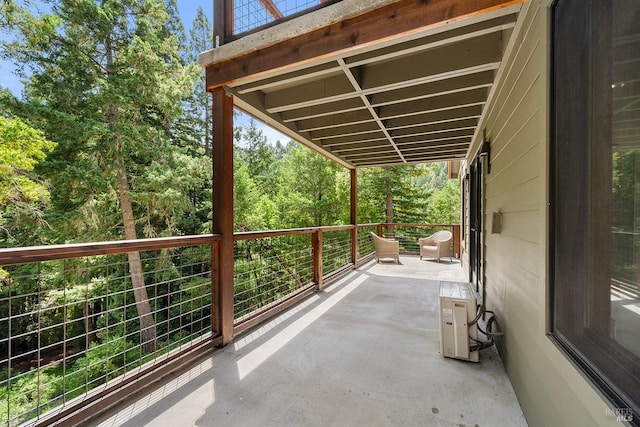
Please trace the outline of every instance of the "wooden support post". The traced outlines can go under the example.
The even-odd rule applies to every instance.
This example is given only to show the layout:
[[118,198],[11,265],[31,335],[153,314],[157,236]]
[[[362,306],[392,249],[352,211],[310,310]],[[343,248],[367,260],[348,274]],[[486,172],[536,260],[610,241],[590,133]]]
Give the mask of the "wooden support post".
[[222,336],[222,346],[230,343],[233,338],[234,308],[234,254],[233,217],[233,98],[225,94],[224,88],[216,88],[212,90],[213,102],[213,191],[213,233],[222,235],[219,243],[217,276],[214,280],[213,300],[215,301],[214,322],[214,331]]
[[460,257],[461,231],[461,226],[459,225],[454,225],[452,226],[453,242],[453,252],[455,257],[458,258]]
[[350,223],[354,226],[351,232],[351,260],[354,266],[357,264],[358,256],[358,226],[357,228],[358,221],[357,214],[358,210],[357,201],[357,169],[350,169],[350,178],[351,182],[350,191]]
[[317,228],[312,234],[312,259],[313,279],[317,290],[321,290],[323,285],[323,273],[322,262],[323,256],[322,252],[323,240],[322,230]]
[[377,225],[377,232],[378,236],[383,237],[383,224],[381,223]]

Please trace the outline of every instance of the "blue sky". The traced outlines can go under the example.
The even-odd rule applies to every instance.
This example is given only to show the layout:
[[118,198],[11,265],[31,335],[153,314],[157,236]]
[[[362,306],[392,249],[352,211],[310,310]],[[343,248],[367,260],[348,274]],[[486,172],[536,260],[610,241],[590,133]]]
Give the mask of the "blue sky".
[[[188,32],[195,17],[199,6],[201,6],[208,17],[209,15],[211,22],[213,17],[213,0],[177,0],[178,9],[185,29]],[[19,79],[14,73],[15,69],[15,65],[10,62],[0,60],[0,86],[7,88],[15,95],[20,98],[23,86]],[[278,139],[284,144],[291,139],[285,136],[265,125],[258,123],[258,125],[263,131],[270,143],[274,144]],[[246,125],[249,121],[248,117],[243,114],[236,120],[240,124]],[[47,10],[46,5],[41,1],[34,1],[35,5],[43,8]],[[6,39],[6,34],[0,33],[0,39]],[[19,5],[24,2],[18,1]]]

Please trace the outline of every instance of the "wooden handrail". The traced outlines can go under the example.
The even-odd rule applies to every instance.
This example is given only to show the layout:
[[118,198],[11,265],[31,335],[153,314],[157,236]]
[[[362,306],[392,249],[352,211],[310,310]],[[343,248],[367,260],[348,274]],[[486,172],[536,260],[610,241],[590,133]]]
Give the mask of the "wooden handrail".
[[0,265],[11,265],[82,257],[133,252],[157,250],[178,247],[193,246],[210,244],[220,239],[220,235],[209,234],[205,235],[183,236],[174,237],[128,240],[101,242],[68,244],[17,248],[0,248]]
[[246,240],[250,240],[273,237],[283,236],[287,235],[310,234],[314,232],[318,228],[311,227],[306,228],[300,228],[280,230],[266,230],[260,231],[238,232],[234,233],[234,240],[239,241]]
[[348,230],[354,229],[355,225],[338,225],[336,226],[332,226],[310,227],[290,229],[271,230],[240,232],[234,233],[234,238],[236,241],[245,240],[249,240],[289,235],[304,234],[311,234],[318,230],[325,232]]
[[352,225],[343,225],[339,226],[330,226],[320,227],[320,229],[324,232],[341,231],[350,230],[354,228],[356,226]]
[[[204,245],[220,240],[220,236],[216,234],[209,234],[205,235],[199,235],[144,239],[86,243],[26,247],[20,248],[0,248],[0,265],[11,265],[56,260],[60,260],[81,257],[144,251],[158,250],[177,247]],[[352,230],[358,227],[383,227],[387,226],[404,227],[449,227],[453,229],[460,226],[456,224],[373,223],[369,224],[343,225],[260,231],[242,232],[234,233],[234,240],[248,240],[298,234],[311,234],[318,230],[325,232]]]
[[[412,227],[426,227],[430,228],[439,227],[450,227],[459,226],[459,224],[436,224],[416,223],[384,223],[380,224],[384,227],[387,226]],[[377,224],[373,224],[371,225],[375,225]]]

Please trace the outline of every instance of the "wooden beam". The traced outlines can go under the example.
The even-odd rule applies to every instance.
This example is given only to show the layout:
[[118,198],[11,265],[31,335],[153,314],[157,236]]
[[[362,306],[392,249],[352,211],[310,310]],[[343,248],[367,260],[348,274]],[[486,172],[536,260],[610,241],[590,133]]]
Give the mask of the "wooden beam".
[[218,273],[214,283],[213,298],[215,302],[214,322],[213,330],[222,336],[222,346],[230,343],[233,338],[234,308],[234,259],[233,208],[233,98],[227,95],[222,87],[212,91],[213,113],[213,230],[221,236],[218,249]]
[[392,119],[388,119],[386,122],[388,130],[400,129],[410,127],[414,127],[418,123],[425,125],[440,123],[445,123],[455,121],[466,118],[474,118],[479,120],[482,110],[482,105],[475,105],[432,112],[427,112],[416,115],[400,117]]
[[474,133],[474,129],[463,130],[455,130],[448,132],[444,131],[430,134],[416,134],[404,136],[405,135],[392,135],[398,145],[417,144],[415,143],[428,144],[436,142],[467,140],[471,141]]
[[374,121],[361,124],[347,125],[330,129],[320,130],[311,132],[311,139],[316,140],[321,139],[328,142],[331,139],[346,136],[355,136],[365,134],[369,134],[373,132],[379,132],[380,128]]
[[344,20],[267,47],[249,52],[230,59],[206,66],[206,78],[208,91],[243,78],[262,76],[265,72],[284,69],[295,64],[299,65],[341,53],[346,53],[374,43],[412,34],[433,27],[518,4],[525,0],[434,0],[426,2],[422,0],[401,0],[352,18]]
[[278,8],[273,2],[272,0],[259,0],[262,5],[270,16],[275,20],[283,18],[284,16]]
[[83,243],[13,248],[0,248],[0,266],[4,266],[40,262],[84,257],[132,252],[155,251],[170,248],[205,245],[213,245],[220,237],[211,234],[195,236],[182,236],[159,238]]
[[384,105],[379,108],[379,114],[381,118],[388,119],[403,117],[411,115],[419,115],[431,112],[441,111],[451,109],[457,109],[477,105],[482,105],[487,101],[488,88],[476,88],[476,89],[444,95],[404,102],[396,104]]
[[300,132],[310,132],[318,130],[329,129],[348,125],[365,123],[370,122],[375,122],[368,110],[361,109],[356,111],[348,112],[333,116],[325,116],[313,119],[302,120],[297,122],[297,125]]

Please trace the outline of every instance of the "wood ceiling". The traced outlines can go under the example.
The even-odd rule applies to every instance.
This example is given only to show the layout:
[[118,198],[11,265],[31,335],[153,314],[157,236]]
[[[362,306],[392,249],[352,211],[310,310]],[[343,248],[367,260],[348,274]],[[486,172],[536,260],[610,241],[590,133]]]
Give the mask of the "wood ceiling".
[[[422,28],[411,22],[387,21],[392,8],[358,22],[342,21],[343,35],[334,42],[327,40],[326,47],[318,48],[318,38],[339,32],[334,27],[275,45],[267,49],[250,52],[227,61],[201,61],[207,69],[207,83],[209,88],[222,84],[233,97],[236,106],[294,139],[349,168],[429,162],[461,159],[466,155],[498,72],[521,6],[520,2],[503,2],[509,4],[466,15],[459,19],[421,19]],[[380,35],[358,32],[352,28],[362,29],[367,22],[378,22]],[[396,23],[401,31],[395,36],[392,29],[382,27]],[[423,7],[420,2],[413,2],[412,7]],[[350,48],[340,48],[344,43],[351,44]],[[419,17],[419,10],[410,13]],[[312,52],[304,53],[307,46]]]

